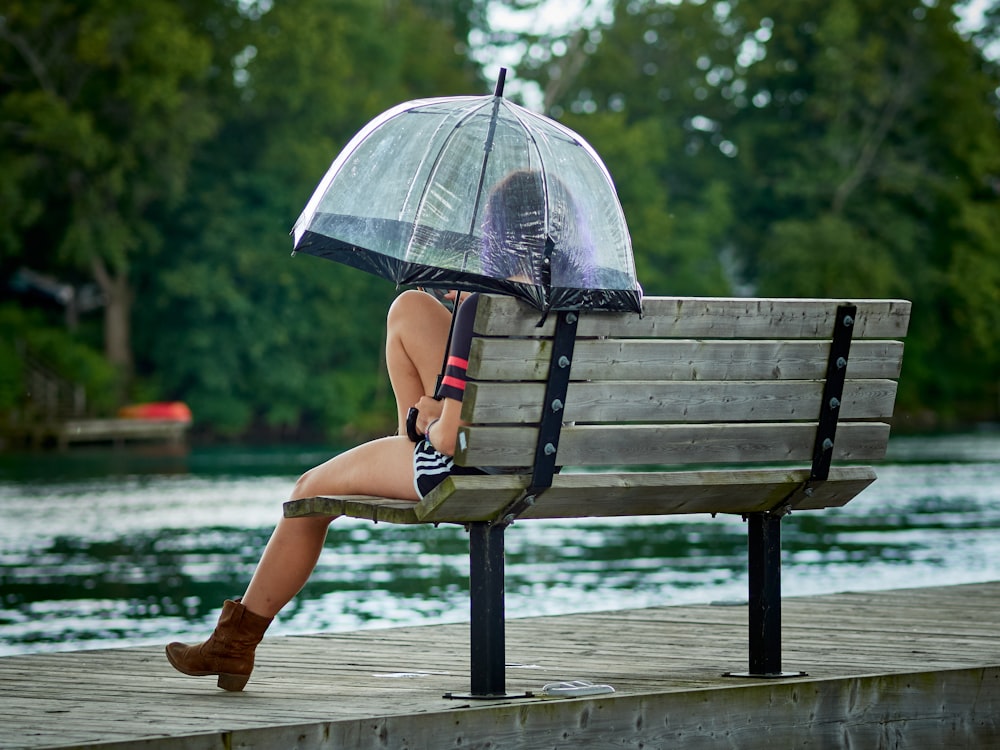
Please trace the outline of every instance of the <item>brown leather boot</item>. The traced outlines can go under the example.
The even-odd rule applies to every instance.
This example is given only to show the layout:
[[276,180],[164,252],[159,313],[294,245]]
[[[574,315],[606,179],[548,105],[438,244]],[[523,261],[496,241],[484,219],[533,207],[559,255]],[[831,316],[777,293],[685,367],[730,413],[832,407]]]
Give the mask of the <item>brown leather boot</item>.
[[166,647],[167,658],[173,667],[184,674],[195,676],[218,675],[218,687],[230,691],[241,691],[249,680],[254,664],[254,652],[273,618],[264,617],[250,611],[237,600],[225,600],[218,623],[211,637],[202,643],[191,646],[177,642],[171,643]]

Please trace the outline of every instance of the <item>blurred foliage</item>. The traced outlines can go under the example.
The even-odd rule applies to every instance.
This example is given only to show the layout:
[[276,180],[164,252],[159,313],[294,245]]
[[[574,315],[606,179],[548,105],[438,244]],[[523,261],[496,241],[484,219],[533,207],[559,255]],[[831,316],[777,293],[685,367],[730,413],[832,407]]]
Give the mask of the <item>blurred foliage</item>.
[[[535,44],[520,70],[546,87],[548,109],[587,136],[619,178],[624,206],[632,228],[638,265],[651,262],[665,273],[645,268],[640,277],[648,293],[715,293],[721,273],[733,292],[780,296],[903,297],[914,303],[899,401],[902,412],[933,414],[932,423],[997,419],[1000,382],[1000,132],[997,119],[1000,70],[981,50],[998,37],[990,23],[970,42],[956,32],[955,2],[864,0],[743,0],[665,3],[648,0],[616,1],[613,21],[588,33]],[[623,155],[622,145],[640,131],[648,135],[640,154]],[[655,216],[671,218],[658,235],[644,232]],[[644,184],[651,173],[655,189],[634,191],[635,173]],[[609,129],[610,116],[621,125]]]
[[31,265],[71,279],[89,277],[99,284],[105,300],[103,348],[107,359],[127,376],[131,367],[131,278],[134,260],[161,242],[161,230],[150,214],[155,205],[169,205],[182,195],[193,148],[214,130],[216,121],[203,84],[210,69],[211,41],[182,4],[163,0],[96,0],[86,3],[11,0],[0,12],[0,116],[3,136],[0,153],[5,166],[0,182],[4,208],[0,210],[0,248],[6,261],[21,257]]
[[[97,282],[107,304],[66,331],[60,309],[5,318],[0,350],[0,411],[13,408],[24,376],[8,327],[49,341],[41,348],[109,413],[121,399],[179,399],[190,403],[199,429],[221,436],[365,435],[392,428],[393,410],[382,358],[385,311],[395,291],[388,282],[312,257],[289,258],[291,225],[338,150],[373,116],[399,102],[416,97],[488,92],[492,85],[479,74],[480,45],[513,45],[524,54],[511,75],[522,84],[535,80],[547,112],[591,140],[615,177],[631,230],[640,280],[648,294],[904,297],[915,302],[899,399],[903,411],[933,415],[933,421],[996,419],[1000,394],[1000,143],[997,64],[982,52],[998,42],[995,22],[966,40],[955,31],[954,2],[855,0],[609,1],[590,27],[516,32],[490,28],[490,5],[531,8],[540,0],[96,0],[85,5],[61,0],[10,1],[0,18],[0,282],[24,266],[78,286]],[[104,351],[101,368],[77,356],[83,351]]]
[[21,411],[24,406],[21,396],[25,388],[29,362],[44,362],[47,370],[55,377],[83,386],[88,400],[87,408],[96,413],[109,413],[117,407],[116,398],[118,373],[99,352],[77,340],[61,326],[53,325],[38,311],[22,309],[9,303],[0,305],[0,328],[3,332],[0,342],[0,398],[0,422],[13,418],[25,418]]

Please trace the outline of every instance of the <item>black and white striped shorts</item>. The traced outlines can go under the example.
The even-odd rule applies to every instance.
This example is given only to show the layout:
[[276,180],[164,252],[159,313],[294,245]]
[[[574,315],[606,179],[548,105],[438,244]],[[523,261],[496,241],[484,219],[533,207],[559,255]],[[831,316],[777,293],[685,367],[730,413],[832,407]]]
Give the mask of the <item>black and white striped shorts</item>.
[[414,474],[414,485],[418,496],[422,499],[428,494],[451,474],[481,475],[487,473],[477,468],[454,466],[453,457],[440,453],[427,439],[423,439],[415,445],[413,462]]

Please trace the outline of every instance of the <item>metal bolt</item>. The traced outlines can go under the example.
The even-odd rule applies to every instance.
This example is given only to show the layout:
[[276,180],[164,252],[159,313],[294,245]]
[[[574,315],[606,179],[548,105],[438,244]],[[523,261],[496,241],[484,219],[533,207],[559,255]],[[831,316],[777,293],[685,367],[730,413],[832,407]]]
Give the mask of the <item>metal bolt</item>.
[[559,368],[565,368],[569,366],[570,362],[569,358],[564,355],[559,357],[558,363]]
[[516,517],[512,514],[507,514],[503,519],[502,523],[509,525],[513,523]]
[[808,487],[804,489],[804,494],[809,497],[812,497],[814,494],[814,488],[810,487]]
[[578,317],[575,313],[571,312],[566,315],[566,322],[570,324],[574,324],[578,321]]
[[853,317],[849,315],[845,315],[843,322],[844,327],[851,327],[854,325],[854,321]]
[[556,448],[554,444],[550,442],[545,445],[543,450],[546,455],[552,455],[556,453]]
[[832,439],[827,438],[823,440],[822,447],[825,452],[833,449],[834,444]]
[[831,410],[837,409],[841,403],[835,396],[830,399],[829,406]]
[[838,369],[844,369],[847,365],[847,360],[843,357],[838,357],[837,362],[836,360],[836,365]]
[[552,402],[551,407],[553,412],[558,412],[562,410],[564,405],[560,399],[556,399]]
[[535,504],[536,500],[536,497],[532,495],[529,495],[524,498],[524,504],[529,507]]

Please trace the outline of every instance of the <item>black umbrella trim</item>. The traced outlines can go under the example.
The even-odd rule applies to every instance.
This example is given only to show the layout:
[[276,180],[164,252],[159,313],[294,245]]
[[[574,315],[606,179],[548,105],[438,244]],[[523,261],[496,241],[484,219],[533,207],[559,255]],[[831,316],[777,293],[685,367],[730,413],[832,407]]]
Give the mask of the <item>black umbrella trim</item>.
[[[407,285],[503,294],[522,299],[541,311],[586,309],[641,313],[641,292],[630,288],[628,275],[615,269],[603,269],[600,274],[602,288],[590,289],[555,287],[547,290],[539,286],[494,278],[467,271],[446,269],[435,266],[410,262],[316,232],[307,229],[295,247],[296,251],[335,261],[383,277],[401,286]],[[469,252],[470,240],[468,236],[457,233],[413,227],[404,223],[378,219],[363,220],[373,235],[384,239],[390,233],[396,234],[399,241],[404,242],[406,237],[423,232],[433,232],[436,248],[462,256]],[[335,217],[342,220],[361,221],[353,217]]]

